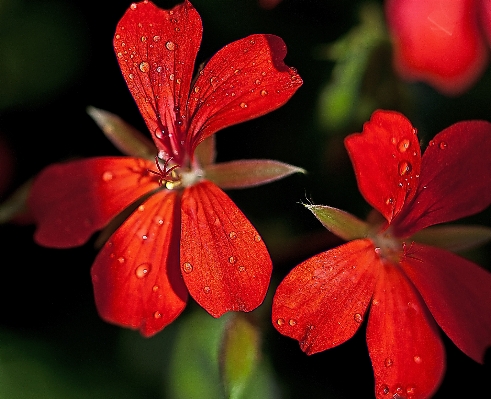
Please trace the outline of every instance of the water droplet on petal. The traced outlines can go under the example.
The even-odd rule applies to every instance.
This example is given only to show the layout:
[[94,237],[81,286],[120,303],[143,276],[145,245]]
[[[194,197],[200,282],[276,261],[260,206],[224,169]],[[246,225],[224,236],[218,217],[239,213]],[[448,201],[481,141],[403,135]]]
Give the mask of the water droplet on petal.
[[244,109],[245,108],[247,108],[247,104],[245,102],[241,102],[243,103],[240,103],[240,107]]
[[162,314],[158,311],[157,310],[154,314],[154,318],[155,318],[157,319],[162,317]]
[[404,139],[400,141],[398,145],[398,150],[402,153],[406,151],[409,148],[410,144],[410,140],[408,139]]
[[187,262],[185,262],[184,264],[183,262],[182,268],[185,273],[189,273],[193,271],[193,267],[191,263]]
[[408,386],[406,389],[406,391],[407,395],[412,396],[414,395],[416,391],[415,389],[416,388],[412,386]]
[[416,355],[413,358],[414,362],[417,364],[421,364],[422,360],[422,358],[420,356]]
[[138,278],[143,278],[147,276],[150,270],[150,264],[148,263],[143,263],[136,268],[135,273]]
[[409,162],[405,161],[401,161],[399,164],[399,172],[400,176],[403,176],[412,171],[412,166]]
[[211,292],[211,288],[209,286],[205,286],[203,289],[203,291],[207,294],[209,294]]
[[166,48],[170,51],[174,51],[176,47],[175,43],[171,41],[168,41],[165,45]]
[[285,324],[285,320],[283,318],[279,318],[278,320],[277,318],[277,325],[281,326]]
[[393,360],[390,358],[386,358],[384,362],[385,367],[391,367],[393,364]]
[[264,97],[265,96],[269,93],[265,90],[261,90],[260,95]]
[[382,385],[380,389],[380,391],[383,395],[387,395],[390,391],[389,387],[386,385]]
[[363,318],[361,314],[359,313],[355,313],[354,318],[355,322],[360,323],[363,321]]
[[153,38],[153,41],[156,42],[160,41],[161,37],[159,35],[155,35]]
[[254,241],[256,242],[260,242],[261,240],[261,236],[257,234],[254,236]]
[[146,36],[142,36],[141,39],[142,42],[144,42],[148,39],[147,38]]
[[238,267],[238,271],[240,272],[244,272],[246,270],[245,266],[242,265]]
[[125,258],[124,257],[120,257],[117,259],[120,264],[123,264],[125,262]]
[[229,238],[232,239],[236,239],[237,237],[237,235],[235,231],[231,231],[229,234]]
[[446,149],[448,145],[445,141],[441,141],[439,145],[439,148],[443,150],[444,149]]
[[289,323],[290,326],[295,326],[297,324],[296,320],[292,319],[290,319],[288,323]]
[[114,176],[112,172],[108,171],[107,171],[103,173],[102,178],[103,181],[107,182],[113,179]]
[[144,61],[140,63],[139,68],[141,72],[146,73],[149,71],[150,67],[149,63]]
[[394,199],[390,197],[388,198],[387,198],[385,202],[387,206],[388,205],[393,204],[394,200]]
[[157,292],[159,290],[159,286],[158,285],[154,285],[152,288],[153,293],[154,292]]
[[169,80],[173,81],[175,77],[175,75],[174,74],[170,74],[169,76]]
[[145,209],[145,205],[141,204],[143,205],[141,205],[138,207],[138,211],[143,212]]
[[237,259],[233,256],[230,256],[228,260],[230,264],[236,263]]
[[137,6],[137,4],[136,3],[132,3],[130,6],[131,11],[132,10],[136,10]]

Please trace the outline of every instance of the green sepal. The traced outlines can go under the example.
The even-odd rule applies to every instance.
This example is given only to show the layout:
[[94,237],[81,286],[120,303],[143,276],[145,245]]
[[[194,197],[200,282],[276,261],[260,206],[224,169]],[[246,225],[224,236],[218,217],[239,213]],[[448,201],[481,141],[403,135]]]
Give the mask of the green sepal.
[[104,110],[89,106],[86,111],[98,125],[109,140],[125,155],[150,159],[155,157],[157,151],[154,143],[146,137],[139,131],[116,115]]
[[463,251],[477,247],[487,242],[491,241],[491,228],[477,225],[441,225],[428,227],[411,236],[410,239],[416,242],[438,247],[454,252],[458,252]]
[[323,225],[327,229],[334,234],[344,240],[349,241],[360,238],[367,237],[369,230],[369,224],[344,211],[332,207],[320,205],[312,205],[304,204],[305,207],[310,210]]
[[307,173],[304,169],[274,160],[257,160],[242,160],[213,164],[208,166],[204,169],[205,173],[205,178],[213,182],[223,189],[246,188],[260,185],[272,182],[288,176],[294,173]]

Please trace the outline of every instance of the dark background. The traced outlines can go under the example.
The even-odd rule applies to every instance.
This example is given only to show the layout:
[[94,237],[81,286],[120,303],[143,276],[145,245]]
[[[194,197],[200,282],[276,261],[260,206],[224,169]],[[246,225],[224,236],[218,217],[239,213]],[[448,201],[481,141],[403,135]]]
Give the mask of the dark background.
[[[445,97],[424,84],[411,84],[398,80],[391,71],[390,48],[382,46],[367,65],[366,77],[373,84],[361,86],[359,95],[372,98],[371,109],[346,118],[345,123],[329,130],[322,122],[320,95],[332,81],[335,63],[324,55],[326,46],[347,34],[359,22],[358,11],[364,1],[285,0],[272,10],[261,8],[256,0],[196,0],[192,2],[201,15],[205,31],[197,62],[206,60],[224,45],[253,33],[272,33],[283,37],[288,47],[287,64],[297,68],[305,83],[284,107],[258,119],[225,129],[217,134],[218,161],[247,158],[276,159],[305,168],[308,175],[296,175],[275,183],[248,190],[227,192],[264,236],[275,266],[270,293],[291,268],[309,256],[339,244],[300,203],[305,201],[334,206],[364,218],[370,209],[359,193],[342,141],[348,133],[358,132],[374,107],[403,111],[418,129],[423,144],[448,125],[464,119],[491,119],[489,100],[491,77],[489,69],[469,91],[458,97]],[[157,356],[138,334],[104,323],[95,312],[89,269],[97,253],[95,238],[80,248],[57,250],[37,246],[32,239],[33,225],[4,224],[0,226],[1,269],[0,288],[0,398],[146,398],[165,397],[166,355],[178,330],[179,320],[152,339],[164,352]],[[127,1],[1,0],[0,5],[0,139],[6,149],[0,165],[2,201],[45,166],[75,156],[120,155],[85,112],[88,105],[111,111],[145,132],[145,126],[121,75],[111,43],[116,24],[131,3]],[[373,374],[365,342],[365,326],[348,342],[336,348],[308,357],[299,348],[297,342],[279,335],[269,323],[263,323],[263,352],[270,361],[283,398],[373,398]],[[447,372],[435,398],[462,397],[488,397],[491,374],[489,354],[483,367],[465,356],[442,334],[448,352]],[[468,254],[485,268],[490,268],[490,245]],[[489,209],[467,221],[491,225]],[[162,8],[172,8],[178,1],[155,1]],[[192,302],[184,313],[198,311]],[[142,365],[135,365],[134,351]],[[266,307],[264,321],[270,320]]]

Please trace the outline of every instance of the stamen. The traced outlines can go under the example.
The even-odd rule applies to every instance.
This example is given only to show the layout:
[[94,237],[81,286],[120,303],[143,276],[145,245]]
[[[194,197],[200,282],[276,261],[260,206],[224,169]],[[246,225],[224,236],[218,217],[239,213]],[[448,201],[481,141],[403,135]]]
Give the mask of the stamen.
[[157,155],[155,158],[155,163],[158,171],[147,169],[148,172],[157,175],[159,178],[158,183],[159,181],[159,186],[162,186],[164,182],[168,182],[173,183],[179,180],[179,178],[171,173],[180,166],[176,164],[171,167],[167,169],[167,167],[172,159],[171,157],[164,161],[163,168],[160,163]]

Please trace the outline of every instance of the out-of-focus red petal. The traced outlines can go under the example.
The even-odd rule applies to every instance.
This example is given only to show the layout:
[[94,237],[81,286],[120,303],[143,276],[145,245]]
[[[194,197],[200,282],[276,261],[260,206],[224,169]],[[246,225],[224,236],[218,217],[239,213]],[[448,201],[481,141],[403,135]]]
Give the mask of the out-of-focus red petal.
[[152,2],[146,1],[132,4],[117,25],[114,41],[114,48],[125,80],[134,98],[158,148],[164,151],[178,163],[182,154],[181,140],[184,140],[182,133],[185,123],[181,117],[186,107],[197,52],[201,43],[202,31],[201,17],[188,0],[170,10],[159,9]]
[[174,320],[184,309],[187,298],[187,292],[179,270],[180,215],[178,193],[164,190],[158,192],[142,204],[121,226],[106,243],[97,257],[91,271],[96,304],[100,316],[106,321],[122,326],[137,329],[145,336],[150,336],[158,332]]
[[396,265],[390,264],[385,264],[379,276],[372,301],[367,328],[367,342],[375,377],[375,391],[377,399],[396,398],[426,399],[430,397],[438,387],[442,379],[445,367],[445,354],[438,327],[416,290]]
[[450,252],[436,248],[414,243],[406,257],[402,262],[402,267],[419,291],[436,321],[449,337],[463,352],[476,361],[483,363],[485,350],[491,345],[491,274],[473,263]]
[[484,121],[466,121],[456,123],[437,134],[425,151],[422,158],[420,181],[412,203],[400,214],[398,220],[394,220],[394,233],[400,236],[408,236],[428,226],[458,219],[481,211],[491,204],[491,159],[489,155],[491,148],[491,123]]
[[272,321],[276,329],[282,334],[298,340],[302,350],[310,355],[337,346],[352,337],[359,328],[371,298],[380,269],[381,263],[370,240],[359,239],[319,254],[296,266],[279,285],[273,298]]
[[394,46],[394,59],[395,67],[402,76],[408,79],[425,81],[442,92],[451,95],[459,94],[472,85],[482,73],[487,63],[487,49],[478,24],[478,5],[476,0],[387,0],[386,5],[386,15]]
[[378,110],[373,113],[369,122],[364,124],[362,133],[356,133],[346,137],[345,144],[354,167],[359,188],[364,198],[390,222],[401,210],[405,203],[409,202],[414,195],[417,188],[421,162],[420,148],[416,131],[407,118],[401,114],[393,111],[386,111]]
[[148,169],[155,169],[155,165],[150,161],[138,158],[122,157],[100,157],[54,164],[44,169],[34,180],[28,200],[28,204],[37,226],[34,237],[37,243],[45,246],[62,248],[76,246],[84,244],[94,232],[102,228],[114,217],[133,202],[142,196],[158,186],[158,181],[153,174],[148,173]]
[[489,43],[491,44],[491,2],[486,0],[484,1],[480,1],[479,4],[479,14],[480,18],[481,26],[485,33],[487,37]]
[[265,35],[257,34],[241,39],[226,46],[213,56],[200,73],[191,91],[189,102],[190,131],[193,137],[189,137],[191,148],[195,148],[198,143],[215,132],[228,126],[258,117],[274,110],[285,104],[302,84],[302,80],[294,68],[288,67],[283,61],[287,52],[286,46],[282,39],[273,35]]
[[260,305],[264,299],[269,285],[272,269],[270,256],[260,236],[248,220],[227,195],[213,183],[205,180],[184,190],[182,201],[181,273],[192,297],[208,312],[216,318],[228,311],[251,311]]

